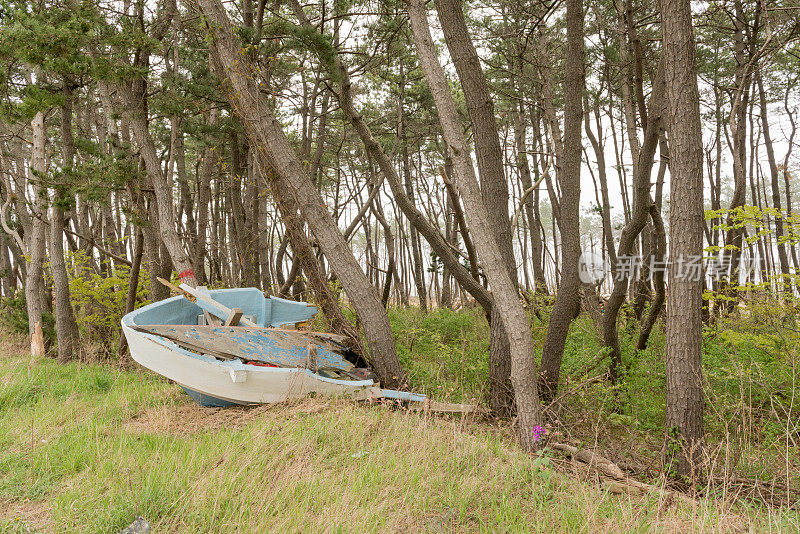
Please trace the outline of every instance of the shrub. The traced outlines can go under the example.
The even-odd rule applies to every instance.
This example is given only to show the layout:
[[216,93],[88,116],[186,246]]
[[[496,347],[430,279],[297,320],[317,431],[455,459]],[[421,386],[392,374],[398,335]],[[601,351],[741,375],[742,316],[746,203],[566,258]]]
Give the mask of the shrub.
[[[29,332],[29,324],[26,299],[24,290],[21,289],[12,296],[0,299],[0,327],[3,327],[13,332],[23,334],[27,336]],[[56,340],[55,325],[53,314],[46,310],[43,313],[42,325],[45,343],[48,347],[53,346]]]
[[[102,347],[107,346],[108,340],[117,340],[121,332],[121,319],[125,313],[130,273],[130,268],[123,264],[116,264],[108,272],[98,273],[92,268],[84,251],[67,253],[67,262],[70,267],[69,280],[71,298],[75,310],[76,320],[83,336],[88,342],[96,341]],[[143,268],[140,273],[136,299],[137,307],[148,302],[149,288],[149,278]]]

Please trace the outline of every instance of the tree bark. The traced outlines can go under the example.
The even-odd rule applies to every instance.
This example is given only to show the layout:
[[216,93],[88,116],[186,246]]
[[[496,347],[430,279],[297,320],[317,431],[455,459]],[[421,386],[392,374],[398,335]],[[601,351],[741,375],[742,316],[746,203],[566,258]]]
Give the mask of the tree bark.
[[667,456],[667,467],[677,458],[677,475],[685,477],[697,476],[701,467],[703,431],[703,400],[701,357],[702,329],[702,278],[680,270],[679,261],[702,256],[703,225],[704,221],[702,173],[702,137],[691,5],[688,0],[661,0],[661,6],[670,160],[670,232],[669,255],[672,260],[669,269],[669,291],[667,297],[666,373],[666,427],[668,439],[674,440],[669,450],[675,452]]
[[585,83],[583,9],[581,0],[566,0],[566,18],[567,36],[564,93],[565,100],[563,154],[557,170],[562,196],[560,203],[560,228],[562,244],[561,277],[543,348],[540,392],[544,400],[549,401],[554,398],[558,387],[561,363],[570,324],[580,311],[580,292],[579,263],[581,254],[580,243],[580,178],[582,145],[581,130],[583,119],[582,97]]
[[33,183],[34,198],[30,237],[26,239],[28,262],[25,285],[25,290],[29,324],[29,332],[31,343],[31,353],[35,356],[43,356],[45,351],[43,332],[42,316],[44,309],[42,305],[42,294],[46,291],[43,276],[43,266],[45,253],[47,225],[44,220],[46,208],[43,204],[39,181],[43,178],[46,171],[45,148],[46,139],[45,120],[43,112],[37,112],[31,123],[33,134],[30,175],[29,180]]
[[[662,310],[665,299],[665,292],[664,273],[663,269],[655,269],[652,273],[655,292],[646,316],[643,321],[637,343],[636,349],[641,351],[646,349],[650,334],[655,323]],[[660,264],[665,258],[667,249],[666,234],[659,207],[653,202],[650,206],[650,215],[654,228],[654,252],[653,256],[655,264]]]
[[0,297],[8,297],[14,292],[14,280],[9,251],[10,251],[11,244],[4,233],[0,232]]

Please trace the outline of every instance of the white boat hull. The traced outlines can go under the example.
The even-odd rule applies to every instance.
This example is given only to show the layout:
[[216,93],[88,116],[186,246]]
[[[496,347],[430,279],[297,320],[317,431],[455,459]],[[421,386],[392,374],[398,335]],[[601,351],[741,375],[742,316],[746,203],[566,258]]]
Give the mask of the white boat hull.
[[188,351],[163,338],[140,332],[123,323],[123,331],[128,342],[132,358],[141,365],[177,383],[187,389],[202,395],[230,403],[244,405],[280,402],[312,395],[354,396],[375,385],[372,380],[352,381],[331,379],[320,376],[307,369],[293,368],[262,367],[243,363],[238,360],[223,361]]

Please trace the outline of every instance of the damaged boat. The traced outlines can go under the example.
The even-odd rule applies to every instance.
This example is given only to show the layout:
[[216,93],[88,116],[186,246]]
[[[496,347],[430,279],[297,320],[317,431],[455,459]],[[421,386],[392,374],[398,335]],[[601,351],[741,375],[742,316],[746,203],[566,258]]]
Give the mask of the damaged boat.
[[361,357],[349,348],[345,337],[321,332],[309,332],[297,329],[317,315],[317,308],[306,303],[265,296],[258,288],[217,289],[193,288],[184,284],[178,287],[161,280],[179,295],[140,308],[122,317],[122,326],[133,359],[143,366],[177,383],[200,405],[218,407],[272,403],[314,395],[345,396],[360,400],[387,398],[414,404],[419,408],[450,412],[473,411],[474,406],[433,402],[423,395],[380,388],[377,378]]

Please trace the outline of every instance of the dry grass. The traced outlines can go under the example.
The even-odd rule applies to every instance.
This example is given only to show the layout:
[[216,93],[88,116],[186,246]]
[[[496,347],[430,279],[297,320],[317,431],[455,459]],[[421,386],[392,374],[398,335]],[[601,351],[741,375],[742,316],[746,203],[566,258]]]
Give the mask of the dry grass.
[[797,532],[797,516],[788,512],[702,499],[692,506],[656,495],[617,495],[592,472],[554,458],[524,454],[513,442],[509,428],[328,399],[312,399],[272,406],[220,410],[197,407],[177,387],[149,374],[80,364],[59,366],[49,359],[30,362],[19,339],[2,337],[0,349],[0,532],[117,532],[140,514],[152,522],[155,532],[421,532],[524,531],[547,532]]

